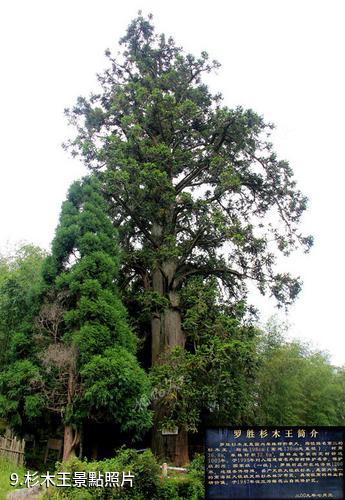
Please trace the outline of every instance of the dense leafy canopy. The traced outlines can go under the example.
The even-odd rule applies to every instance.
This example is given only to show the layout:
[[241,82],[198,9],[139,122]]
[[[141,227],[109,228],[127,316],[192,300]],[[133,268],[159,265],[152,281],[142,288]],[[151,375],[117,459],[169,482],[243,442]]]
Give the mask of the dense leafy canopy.
[[[136,357],[136,338],[129,324],[126,311],[117,292],[115,280],[119,265],[119,253],[115,230],[106,214],[104,199],[100,196],[97,182],[92,178],[73,184],[63,205],[60,220],[52,246],[52,254],[45,259],[42,273],[37,271],[38,262],[42,264],[39,252],[24,256],[23,261],[17,259],[10,279],[3,279],[1,285],[6,292],[2,297],[1,321],[5,321],[10,314],[18,330],[6,328],[11,333],[8,368],[0,376],[0,416],[4,416],[11,425],[18,428],[23,425],[23,418],[30,419],[39,417],[45,409],[63,416],[63,422],[79,426],[87,419],[114,422],[124,431],[133,429],[133,435],[137,436],[151,425],[151,413],[146,406],[136,404],[138,399],[151,391],[146,373],[139,367]],[[23,290],[20,285],[22,281],[27,288]],[[16,284],[15,293],[10,285]],[[20,309],[13,309],[18,302]],[[34,281],[35,271],[39,276]]]
[[[165,452],[160,432],[163,421],[175,420],[183,430],[194,429],[213,405],[217,410],[219,419],[231,408],[238,409],[230,417],[237,421],[241,420],[248,398],[246,389],[253,375],[255,356],[248,329],[228,318],[236,318],[236,308],[244,306],[248,281],[253,281],[262,293],[270,292],[282,306],[292,303],[300,289],[300,281],[286,273],[277,272],[275,264],[278,252],[287,255],[298,246],[309,250],[313,240],[300,234],[299,225],[307,200],[297,188],[292,170],[287,162],[278,159],[269,140],[272,126],[252,110],[230,109],[223,105],[221,96],[212,94],[201,78],[220,66],[203,51],[199,58],[186,53],[170,38],[156,34],[150,18],[146,19],[139,14],[120,41],[123,51],[115,57],[106,51],[111,67],[99,76],[100,92],[87,98],[80,97],[75,107],[65,111],[77,133],[65,147],[80,157],[100,181],[125,257],[121,270],[121,281],[129,296],[143,306],[148,318],[144,338],[151,341],[152,376],[157,391],[166,378],[184,380],[182,385],[175,381],[168,382],[179,389],[168,391],[161,402],[154,399],[155,420],[153,434],[153,451],[182,464],[188,460],[186,432],[178,437],[179,445],[171,439]],[[216,290],[202,321],[195,321],[196,308],[187,304],[184,291],[197,282],[198,293],[209,286],[209,279],[215,279]],[[214,313],[213,322],[209,316],[217,303],[225,308]],[[203,391],[205,407],[195,403]]]
[[18,247],[13,255],[1,257],[0,264],[0,405],[0,417],[6,418],[7,422],[14,428],[21,429],[28,425],[28,420],[39,414],[42,403],[41,397],[36,393],[34,386],[41,378],[35,359],[37,348],[33,342],[33,333],[35,329],[35,318],[38,313],[41,302],[41,292],[43,280],[41,270],[46,253],[32,245],[25,244]]
[[40,294],[42,283],[42,278],[41,269],[45,254],[40,248],[27,244],[22,244],[9,256],[4,256],[0,258],[0,366],[4,366],[10,361],[18,357],[22,358],[28,354],[31,342],[30,335],[32,328],[33,319],[39,310],[40,304]]
[[330,362],[328,355],[314,350],[297,340],[288,342],[282,334],[282,328],[273,324],[267,327],[267,332],[260,343],[261,349],[260,355],[261,361],[256,380],[253,404],[255,415],[255,424],[263,425],[343,425],[345,421],[345,400],[344,396],[345,378],[344,368],[334,367]]
[[197,431],[201,424],[220,425],[244,423],[250,410],[252,387],[257,369],[257,331],[254,327],[242,325],[240,319],[243,312],[238,305],[238,319],[224,305],[216,304],[219,288],[215,279],[205,281],[195,277],[184,288],[181,294],[183,313],[183,328],[186,335],[186,349],[177,346],[172,352],[165,355],[163,362],[153,367],[151,375],[155,389],[154,394],[158,407],[166,413],[161,423],[162,428],[176,425],[190,431]]
[[[133,429],[137,433],[150,426],[150,413],[147,408],[139,407],[135,400],[150,390],[148,380],[136,359],[136,338],[128,322],[127,314],[117,291],[115,280],[119,264],[119,253],[115,231],[106,213],[105,203],[99,192],[99,185],[95,179],[87,178],[81,183],[76,181],[70,189],[67,200],[63,205],[60,220],[52,246],[52,255],[47,259],[44,272],[47,282],[51,284],[50,292],[56,298],[52,304],[48,302],[47,307],[59,308],[64,311],[53,342],[51,338],[47,339],[48,345],[42,359],[46,370],[54,370],[60,374],[57,378],[49,380],[45,393],[59,397],[52,401],[55,411],[63,412],[65,421],[81,424],[84,418],[93,418],[99,421],[115,422],[124,430]],[[43,323],[46,315],[47,309],[42,310]],[[43,334],[51,331],[43,328]],[[65,388],[56,387],[57,382]],[[71,382],[74,388],[71,395]]]
[[[79,155],[90,169],[92,175],[72,185],[62,209],[50,256],[46,257],[39,249],[25,245],[14,258],[0,258],[0,363],[0,415],[19,430],[47,411],[59,415],[60,423],[78,429],[86,422],[115,423],[119,431],[137,437],[150,427],[155,413],[153,437],[161,438],[162,427],[179,427],[180,448],[187,447],[186,432],[199,430],[204,425],[246,424],[279,425],[340,425],[345,423],[345,370],[333,367],[326,355],[311,350],[299,342],[287,342],[278,327],[263,335],[247,320],[247,281],[253,281],[262,293],[270,292],[282,306],[292,303],[300,289],[300,280],[276,271],[277,255],[288,255],[299,246],[308,252],[313,240],[301,234],[298,226],[308,201],[298,189],[289,163],[278,159],[268,138],[273,127],[252,110],[224,107],[221,95],[213,95],[201,78],[220,66],[203,51],[198,58],[184,52],[172,39],[155,33],[151,20],[138,15],[120,41],[123,51],[115,58],[107,51],[111,67],[98,77],[102,89],[88,98],[79,98],[75,107],[66,112],[77,133],[65,146],[75,155]],[[188,459],[188,451],[176,459]]]
[[122,41],[123,53],[115,58],[107,51],[111,66],[99,79],[103,91],[88,98],[79,98],[76,107],[66,111],[78,133],[75,139],[66,144],[74,155],[80,155],[90,168],[102,174],[104,188],[113,207],[113,215],[128,250],[127,265],[142,277],[147,273],[149,279],[155,262],[174,261],[174,273],[165,277],[174,281],[173,287],[178,288],[190,275],[216,276],[224,282],[232,298],[243,295],[245,279],[253,279],[263,293],[268,287],[280,303],[290,303],[299,291],[300,285],[298,280],[274,271],[274,243],[287,256],[298,244],[309,249],[312,238],[302,236],[298,230],[299,220],[306,207],[306,199],[297,189],[290,166],[277,158],[268,139],[272,127],[253,111],[240,108],[232,110],[222,104],[221,95],[212,95],[200,78],[219,66],[204,52],[197,58],[182,51],[171,38],[156,34],[150,20],[140,16],[131,23]]

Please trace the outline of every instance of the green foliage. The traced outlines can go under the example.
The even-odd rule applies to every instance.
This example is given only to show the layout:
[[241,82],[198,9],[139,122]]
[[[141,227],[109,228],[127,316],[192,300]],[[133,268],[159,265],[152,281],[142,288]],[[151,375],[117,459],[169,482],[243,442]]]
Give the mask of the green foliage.
[[[52,247],[52,255],[46,261],[44,274],[49,291],[47,298],[48,307],[52,296],[55,305],[62,309],[63,313],[53,342],[48,336],[49,331],[42,331],[46,338],[46,354],[42,361],[45,372],[45,390],[47,405],[63,412],[65,421],[80,425],[86,417],[103,422],[117,422],[121,431],[133,430],[136,437],[151,425],[151,414],[147,407],[137,405],[138,399],[150,391],[148,379],[135,358],[136,338],[129,324],[126,311],[119,296],[115,282],[119,266],[119,253],[116,233],[107,214],[106,205],[96,178],[87,178],[80,182],[74,182],[69,191],[67,201],[63,203],[60,221]],[[64,393],[65,397],[58,400],[49,397],[49,391],[51,395]],[[73,384],[74,389],[72,397],[66,383]],[[57,377],[53,378],[48,373],[55,373]]]
[[150,388],[147,376],[136,360],[136,340],[115,284],[120,259],[116,233],[106,212],[106,206],[96,179],[89,178],[71,185],[67,200],[63,205],[60,220],[52,246],[52,254],[44,259],[43,253],[34,247],[24,246],[14,257],[1,260],[0,288],[0,328],[1,354],[8,365],[0,374],[0,416],[21,433],[30,422],[40,417],[43,409],[62,415],[64,422],[79,426],[86,418],[118,423],[120,430],[131,431],[136,437],[151,425],[151,413],[146,406],[137,404],[140,398],[148,399]]
[[8,369],[0,373],[0,416],[6,419],[14,427],[18,428],[22,425],[23,410],[22,405],[24,405],[26,415],[30,418],[37,417],[40,413],[42,406],[41,398],[35,394],[33,389],[40,380],[40,375],[38,367],[33,364],[30,360],[21,360],[15,362],[8,367]]
[[[287,255],[299,246],[308,251],[313,241],[299,232],[299,223],[308,201],[297,188],[290,165],[278,159],[268,139],[272,126],[252,110],[226,108],[220,95],[212,95],[201,78],[220,66],[203,51],[199,57],[184,53],[171,38],[156,34],[151,21],[139,15],[130,25],[121,42],[123,53],[115,59],[107,52],[111,67],[99,78],[103,91],[87,99],[79,98],[75,107],[66,113],[77,128],[77,137],[66,145],[74,155],[80,155],[94,175],[72,185],[62,209],[50,256],[45,259],[42,272],[43,251],[31,246],[22,246],[13,258],[0,258],[0,366],[0,416],[19,429],[38,418],[44,408],[62,415],[64,422],[79,427],[86,419],[116,423],[119,430],[137,436],[151,426],[150,395],[158,413],[162,411],[161,427],[176,426],[187,431],[196,431],[201,422],[210,424],[315,425],[343,425],[345,420],[345,371],[332,366],[325,354],[312,351],[300,342],[286,342],[278,326],[259,339],[257,330],[245,322],[246,281],[251,278],[262,293],[270,292],[282,304],[290,304],[300,291],[300,280],[274,270],[277,253]],[[131,450],[123,450],[111,461],[86,463],[75,460],[69,463],[70,470],[124,470],[132,467],[139,479],[132,491],[55,491],[55,498],[203,498],[201,460],[193,464],[187,477],[162,480],[156,461],[148,451],[141,455]],[[159,321],[160,362],[151,369],[150,381],[137,360],[138,343],[117,287],[118,274],[144,340],[152,319]],[[176,323],[167,333],[167,311],[174,311]],[[180,346],[172,349],[178,328],[181,320]]]
[[[256,396],[253,411],[255,415],[255,424],[260,425],[345,425],[345,394],[344,390],[345,374],[344,369],[332,366],[327,355],[321,352],[314,351],[299,341],[287,342],[282,334],[276,328],[264,336],[262,341],[261,364],[256,381],[255,392]],[[278,344],[276,338],[280,339]]]
[[[77,343],[80,353],[81,359],[92,354],[101,353],[105,347],[117,342],[134,353],[136,340],[128,324],[127,315],[116,289],[115,280],[119,264],[119,253],[116,236],[111,222],[106,213],[106,206],[95,179],[86,179],[83,184],[77,182],[72,185],[67,200],[63,205],[60,221],[52,247],[52,254],[53,268],[57,270],[55,278],[56,289],[69,294],[69,306],[64,317],[67,338],[72,331],[73,341]],[[98,328],[103,333],[97,335]],[[47,262],[50,267],[52,262]],[[97,339],[92,338],[96,335]],[[68,237],[66,242],[66,233]]]
[[12,473],[18,473],[19,483],[24,481],[24,475],[26,471],[23,467],[14,466],[12,463],[0,457],[0,498],[4,500],[9,492],[16,490],[14,489],[20,488],[20,485],[13,487],[10,484],[10,477]]
[[[119,226],[120,238],[126,252],[126,276],[136,275],[142,279],[146,272],[150,275],[154,265],[173,261],[176,265],[174,286],[179,287],[192,275],[215,276],[221,280],[232,299],[245,297],[245,280],[251,277],[262,293],[270,290],[280,303],[291,303],[299,292],[300,282],[287,274],[275,272],[274,240],[277,251],[287,255],[298,246],[309,249],[313,238],[302,236],[298,230],[299,220],[306,207],[306,199],[296,187],[292,170],[288,163],[278,159],[268,139],[273,126],[252,110],[239,107],[233,110],[223,105],[221,95],[212,95],[201,77],[219,68],[219,64],[203,52],[197,57],[186,53],[170,38],[155,33],[151,20],[139,15],[131,24],[120,42],[124,51],[115,58],[106,50],[111,67],[98,77],[103,90],[87,99],[80,96],[74,108],[65,111],[78,136],[65,145],[73,155],[79,155],[91,170],[97,170],[111,207],[114,223]],[[68,241],[74,231],[63,236]],[[226,259],[222,250],[226,242]]]
[[188,468],[188,472],[191,474],[195,475],[197,478],[198,476],[200,480],[203,480],[205,471],[205,458],[204,454],[195,454],[195,455]]
[[3,368],[8,362],[18,359],[22,359],[30,353],[30,346],[32,342],[33,320],[38,311],[40,304],[40,295],[42,284],[41,268],[46,252],[35,246],[26,244],[18,247],[12,255],[0,257],[0,364]]
[[80,489],[70,488],[64,490],[56,488],[50,498],[54,500],[67,499],[73,500],[84,499],[94,499],[107,500],[118,498],[138,500],[200,500],[204,498],[204,472],[199,458],[191,464],[190,472],[186,475],[162,478],[159,466],[151,451],[147,450],[142,453],[129,449],[121,449],[113,459],[96,462],[90,462],[73,459],[66,463],[58,465],[57,470],[72,473],[77,471],[86,472],[98,472],[117,471],[121,473],[130,471],[134,474],[133,487],[117,488],[98,488],[90,490],[85,490],[81,493]]
[[[201,421],[241,423],[246,417],[250,405],[251,387],[257,366],[255,330],[243,324],[248,279],[254,282],[262,293],[271,293],[280,305],[293,303],[301,287],[299,279],[276,271],[275,264],[278,252],[288,255],[299,246],[308,252],[313,238],[303,236],[299,230],[299,223],[308,201],[298,189],[288,162],[278,159],[269,140],[272,125],[252,110],[239,107],[232,110],[222,104],[222,96],[212,94],[202,80],[203,76],[217,69],[220,65],[203,52],[197,57],[185,53],[172,39],[156,33],[150,16],[147,20],[139,14],[120,41],[123,51],[115,57],[106,51],[111,67],[98,77],[102,91],[87,98],[79,97],[75,106],[65,112],[76,131],[76,137],[66,144],[73,156],[79,156],[92,172],[96,172],[107,200],[113,224],[118,228],[120,245],[124,254],[120,274],[127,299],[136,320],[146,352],[146,338],[152,339],[151,358],[146,364],[157,363],[150,373],[154,388],[154,407],[161,426],[176,423],[182,428],[195,431]],[[76,229],[73,225],[63,237],[70,244]],[[69,207],[69,217],[73,216],[73,207]]]
[[138,436],[151,425],[151,415],[145,406],[143,407],[138,404],[139,398],[149,394],[150,390],[149,382],[145,373],[139,366],[135,356],[122,347],[118,346],[105,350],[104,354],[93,356],[89,362],[84,365],[81,371],[83,398],[83,404],[88,407],[87,414],[92,415],[99,414],[104,415],[104,420],[115,421],[123,432],[131,430],[134,438]]
[[242,316],[241,303],[235,310],[231,309],[232,315],[225,305],[217,303],[218,288],[215,280],[204,281],[198,277],[190,281],[181,294],[183,311],[183,324],[188,350],[177,347],[162,358],[162,362],[152,368],[151,375],[154,391],[154,398],[161,409],[165,409],[166,415],[160,427],[168,427],[176,425],[187,430],[195,432],[202,420],[214,425],[239,424],[244,422],[251,403],[252,386],[257,368],[256,331],[253,327],[241,325],[235,314]]
[[35,358],[37,349],[33,341],[36,331],[34,319],[39,310],[43,283],[41,273],[42,264],[46,253],[32,245],[21,245],[11,256],[0,258],[0,364],[2,369],[0,373],[0,416],[6,420],[12,427],[23,432],[29,421],[38,416],[42,407],[42,400],[36,393],[37,386],[40,382],[40,375]]
[[166,412],[166,417],[161,423],[161,427],[170,427],[176,425],[186,430],[195,432],[204,417],[209,424],[218,425],[243,423],[250,402],[251,388],[250,384],[253,380],[254,370],[252,356],[252,347],[249,342],[232,340],[222,341],[218,337],[199,348],[192,354],[180,348],[176,348],[163,358],[163,363],[154,367],[151,372],[152,381],[154,388],[154,398],[159,405]]

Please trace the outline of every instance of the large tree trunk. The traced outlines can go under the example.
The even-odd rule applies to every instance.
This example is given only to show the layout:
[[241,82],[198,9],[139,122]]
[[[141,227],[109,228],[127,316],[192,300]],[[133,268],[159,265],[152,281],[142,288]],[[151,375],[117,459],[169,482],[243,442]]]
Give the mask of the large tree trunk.
[[155,421],[153,430],[152,447],[154,454],[163,461],[173,464],[175,466],[184,466],[189,463],[188,440],[188,432],[181,430],[179,430],[177,435],[163,435],[158,426],[159,422]]
[[181,314],[179,308],[179,295],[175,292],[171,292],[165,297],[169,299],[169,307],[160,313],[154,313],[151,321],[152,343],[152,365],[157,363],[161,354],[174,347],[178,346],[185,347],[185,336],[182,330],[181,323]]
[[63,461],[67,461],[72,457],[76,456],[76,449],[80,442],[80,434],[78,430],[73,430],[73,428],[69,425],[65,425],[64,432],[64,436],[63,457]]
[[176,264],[173,260],[162,264],[161,268],[157,265],[153,271],[152,282],[153,291],[162,296],[163,298],[168,299],[168,306],[161,313],[153,313],[151,322],[152,342],[152,366],[159,361],[159,356],[167,350],[177,346],[185,347],[185,336],[182,330],[181,322],[180,303],[180,298],[178,293],[174,288],[174,280],[176,269]]
[[[152,343],[152,365],[160,362],[160,355],[165,352],[177,346],[185,347],[185,336],[182,330],[179,296],[173,285],[176,268],[176,263],[172,261],[163,263],[161,267],[154,268],[152,282],[154,291],[158,293],[168,300],[168,307],[161,312],[154,314],[151,321]],[[163,436],[160,428],[160,423],[164,415],[164,408],[159,411],[154,403],[155,416],[152,439],[152,448],[156,456],[178,466],[186,465],[189,461],[188,452],[188,436],[186,431],[179,430],[177,435],[173,435]]]
[[[76,456],[76,448],[79,446],[81,437],[80,431],[77,429],[73,429],[71,425],[65,424],[64,431],[63,461],[67,461],[70,457]],[[76,367],[75,363],[76,359],[74,356],[70,361],[68,377],[67,396],[67,401],[68,405],[72,403],[75,394],[76,386]]]

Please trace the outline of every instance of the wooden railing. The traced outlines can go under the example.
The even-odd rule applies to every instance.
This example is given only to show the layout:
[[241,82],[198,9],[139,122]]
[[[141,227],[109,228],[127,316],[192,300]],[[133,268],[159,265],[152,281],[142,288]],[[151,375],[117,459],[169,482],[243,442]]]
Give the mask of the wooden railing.
[[167,463],[162,463],[164,464],[159,467],[162,469],[162,473],[163,477],[168,477],[168,471],[170,470],[175,471],[181,473],[187,473],[188,471],[188,469],[180,467],[168,466]]

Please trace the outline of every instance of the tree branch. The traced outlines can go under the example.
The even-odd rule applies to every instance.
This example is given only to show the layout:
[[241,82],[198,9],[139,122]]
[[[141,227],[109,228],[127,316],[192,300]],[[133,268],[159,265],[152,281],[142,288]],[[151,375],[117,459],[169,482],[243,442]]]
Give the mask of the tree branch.
[[194,275],[211,276],[217,276],[222,279],[226,277],[226,275],[231,275],[241,279],[250,277],[235,270],[224,267],[215,267],[215,268],[204,266],[195,266],[192,264],[185,264],[180,267],[177,271],[175,280],[174,281],[175,289],[180,285],[184,278],[188,276]]
[[158,246],[154,239],[152,237],[150,233],[147,229],[143,227],[136,215],[134,211],[132,211],[124,201],[120,198],[114,199],[114,197],[110,197],[115,203],[119,201],[120,204],[132,218],[137,226],[138,228],[152,245],[156,248],[158,248]]
[[197,232],[196,232],[187,249],[183,254],[183,255],[180,260],[181,263],[185,261],[188,256],[195,247],[202,236],[204,232],[205,228],[205,226],[201,226]]

